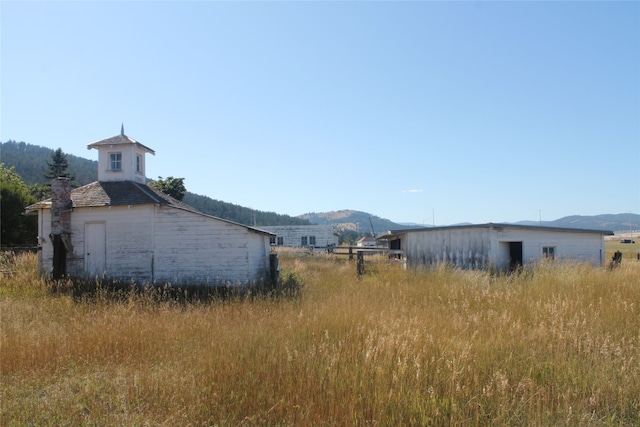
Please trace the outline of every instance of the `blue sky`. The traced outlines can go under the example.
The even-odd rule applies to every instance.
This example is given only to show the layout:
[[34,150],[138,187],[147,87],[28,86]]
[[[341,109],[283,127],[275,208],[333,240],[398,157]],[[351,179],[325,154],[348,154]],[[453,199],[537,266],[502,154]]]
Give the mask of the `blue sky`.
[[364,1],[124,2],[1,2],[1,108],[0,139],[23,141],[95,160],[98,152],[85,149],[89,143],[119,134],[123,122],[126,134],[157,151],[147,158],[147,176],[183,177],[188,191],[255,209],[292,215],[346,209],[361,210],[397,222],[452,224],[556,219],[568,215],[640,212],[640,2],[508,2]]

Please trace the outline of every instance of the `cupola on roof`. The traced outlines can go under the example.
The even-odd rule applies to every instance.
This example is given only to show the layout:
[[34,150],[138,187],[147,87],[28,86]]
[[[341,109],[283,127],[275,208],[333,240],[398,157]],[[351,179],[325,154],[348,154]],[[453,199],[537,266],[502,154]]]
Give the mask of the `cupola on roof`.
[[99,151],[98,168],[98,179],[100,182],[119,181],[133,181],[144,184],[146,182],[145,167],[145,153],[155,154],[154,150],[142,144],[124,133],[124,125],[122,125],[120,135],[95,142],[88,145],[88,149],[95,149]]
[[124,127],[122,123],[121,131],[120,135],[109,138],[92,143],[87,146],[88,149],[98,149],[98,147],[107,146],[111,146],[127,144],[134,144],[138,146],[147,152],[155,155],[155,151],[132,138],[124,134]]

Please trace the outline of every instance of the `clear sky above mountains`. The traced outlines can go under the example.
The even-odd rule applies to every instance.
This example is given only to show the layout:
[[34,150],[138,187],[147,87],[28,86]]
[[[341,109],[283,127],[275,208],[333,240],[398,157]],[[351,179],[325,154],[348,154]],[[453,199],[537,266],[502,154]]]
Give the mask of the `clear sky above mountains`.
[[244,206],[291,215],[345,209],[363,210],[396,222],[451,224],[554,219],[573,214],[640,213],[640,2],[601,2],[442,2],[428,1],[394,2],[339,1],[245,2],[1,2],[0,137],[63,150],[93,160],[98,152],[86,150],[87,144],[119,134],[122,122],[126,133],[157,152],[147,158],[147,176],[184,177],[188,191]]

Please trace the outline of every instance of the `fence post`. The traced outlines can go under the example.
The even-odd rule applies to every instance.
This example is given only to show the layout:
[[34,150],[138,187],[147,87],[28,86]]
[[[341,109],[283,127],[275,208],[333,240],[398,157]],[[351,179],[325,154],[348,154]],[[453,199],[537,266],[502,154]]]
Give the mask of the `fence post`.
[[271,253],[269,257],[270,265],[270,275],[271,285],[273,289],[277,288],[279,280],[279,258],[277,253]]
[[357,253],[357,271],[358,277],[359,277],[364,274],[364,251],[358,250]]

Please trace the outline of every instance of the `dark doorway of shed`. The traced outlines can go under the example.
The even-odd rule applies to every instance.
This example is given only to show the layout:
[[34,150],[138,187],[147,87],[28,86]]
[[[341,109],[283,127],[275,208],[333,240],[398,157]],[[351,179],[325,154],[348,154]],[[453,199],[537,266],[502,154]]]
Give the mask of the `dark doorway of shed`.
[[522,246],[523,248],[522,242],[509,242],[510,266],[510,271],[514,271],[519,269],[523,264],[523,251]]
[[389,258],[392,259],[401,259],[402,257],[401,253],[399,251],[403,250],[402,249],[401,239],[400,238],[389,241],[389,249],[392,251],[398,251],[396,252],[392,252],[389,254]]

